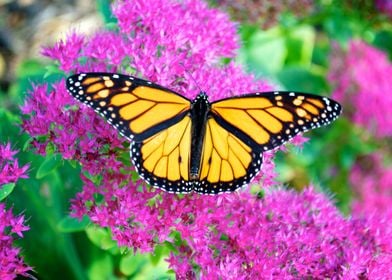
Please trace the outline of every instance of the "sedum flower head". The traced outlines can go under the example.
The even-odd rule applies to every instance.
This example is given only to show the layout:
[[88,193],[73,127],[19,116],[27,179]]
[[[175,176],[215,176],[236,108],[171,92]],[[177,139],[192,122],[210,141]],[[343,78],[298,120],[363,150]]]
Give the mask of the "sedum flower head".
[[[20,249],[13,246],[14,236],[24,237],[22,232],[30,229],[24,225],[24,216],[14,216],[11,209],[7,210],[4,203],[0,203],[0,279],[9,280],[14,279],[19,275],[27,276],[27,272],[32,269],[24,263],[23,259],[20,255]],[[20,178],[25,178],[27,177],[25,173],[28,168],[28,164],[22,167],[19,167],[18,162],[14,157],[17,151],[11,149],[9,142],[5,145],[0,145],[0,191],[4,184],[11,183],[15,183]]]
[[389,0],[376,0],[375,3],[376,8],[380,11],[386,14],[387,15],[391,18],[392,18],[392,2]]
[[19,151],[15,150],[12,150],[9,142],[5,145],[0,145],[0,190],[2,185],[9,183],[14,183],[20,178],[27,178],[26,172],[30,165],[19,166],[18,160],[13,157]]
[[172,254],[168,260],[174,270],[183,278],[198,278],[194,274],[194,266],[199,267],[201,279],[302,279],[306,278],[319,279],[354,279],[367,274],[367,268],[380,261],[378,252],[392,252],[382,247],[386,235],[378,236],[379,224],[375,225],[372,220],[344,218],[327,197],[315,192],[313,188],[308,188],[302,194],[282,189],[269,191],[262,200],[249,195],[235,196],[226,196],[218,199],[214,213],[202,208],[193,212],[191,223],[196,226],[209,228],[205,231],[195,231],[187,241],[187,245],[176,254]]
[[377,137],[387,137],[392,135],[392,111],[389,109],[392,105],[392,95],[388,93],[392,92],[392,85],[390,81],[392,74],[392,65],[385,53],[361,41],[352,41],[349,46],[346,54],[339,50],[331,62],[330,81],[335,84],[335,89],[333,97],[342,102],[352,120],[372,133]]
[[392,166],[386,166],[383,162],[383,157],[379,154],[373,154],[364,158],[364,160],[354,166],[351,172],[350,181],[357,195],[357,199],[353,204],[353,214],[362,217],[366,217],[370,221],[369,226],[369,230],[373,232],[380,251],[376,260],[371,263],[369,270],[369,275],[373,279],[381,279],[388,275],[392,275],[392,227],[391,223],[392,215],[392,210],[390,206],[392,202]]
[[243,0],[216,0],[217,4],[230,12],[235,19],[246,23],[259,24],[264,29],[271,28],[279,23],[279,18],[285,13],[289,12],[297,17],[302,18],[308,16],[315,9],[314,0],[303,0],[295,1],[281,0],[277,1]]
[[19,237],[23,237],[22,232],[30,229],[24,225],[24,216],[14,216],[12,213],[12,209],[6,209],[4,203],[0,203],[0,279],[8,280],[15,279],[18,275],[22,275],[27,276],[27,272],[32,269],[24,263],[23,259],[20,255],[20,249],[13,246],[14,236],[16,233]]
[[350,181],[358,197],[353,206],[356,213],[370,213],[375,212],[387,214],[388,218],[392,220],[392,210],[390,206],[392,202],[392,166],[385,166],[383,157],[379,154],[375,153],[365,157],[351,169]]

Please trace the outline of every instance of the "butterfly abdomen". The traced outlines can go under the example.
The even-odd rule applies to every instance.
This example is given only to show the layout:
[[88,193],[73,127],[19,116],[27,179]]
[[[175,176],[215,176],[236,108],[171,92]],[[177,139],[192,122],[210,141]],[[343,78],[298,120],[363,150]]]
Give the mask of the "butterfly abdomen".
[[202,92],[193,100],[190,113],[192,121],[191,151],[190,172],[190,176],[191,180],[198,180],[199,178],[201,157],[204,137],[206,128],[206,122],[210,108],[210,104],[208,98],[206,94]]

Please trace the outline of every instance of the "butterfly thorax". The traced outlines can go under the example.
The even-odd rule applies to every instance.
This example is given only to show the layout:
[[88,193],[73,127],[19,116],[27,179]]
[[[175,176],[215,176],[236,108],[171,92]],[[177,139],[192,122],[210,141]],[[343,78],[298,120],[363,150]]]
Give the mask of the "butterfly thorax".
[[201,156],[203,143],[203,136],[205,133],[206,123],[210,109],[210,102],[208,101],[208,97],[205,92],[200,92],[192,102],[191,109],[190,113],[192,121],[191,151],[190,170],[190,176],[191,180],[195,180],[199,179],[200,163]]

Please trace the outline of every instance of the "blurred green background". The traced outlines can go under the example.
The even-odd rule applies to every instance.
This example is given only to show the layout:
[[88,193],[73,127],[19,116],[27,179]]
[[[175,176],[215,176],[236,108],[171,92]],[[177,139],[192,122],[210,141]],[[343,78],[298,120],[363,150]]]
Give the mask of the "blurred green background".
[[[14,212],[24,214],[31,229],[18,242],[27,263],[35,268],[38,279],[161,279],[174,278],[174,274],[169,271],[164,260],[170,250],[165,244],[157,248],[155,254],[145,255],[135,254],[117,246],[112,240],[108,230],[95,227],[86,219],[80,222],[68,217],[70,201],[81,188],[78,168],[56,156],[45,158],[37,155],[29,149],[29,137],[21,131],[20,126],[22,117],[18,107],[23,103],[26,93],[34,83],[50,82],[59,78],[62,74],[48,74],[48,62],[39,54],[41,45],[50,45],[64,37],[68,30],[72,29],[91,34],[95,29],[109,27],[113,21],[110,11],[110,1],[104,0],[90,1],[0,1],[0,143],[12,142],[12,147],[22,151],[18,154],[21,163],[32,163],[29,173],[30,179],[20,181],[5,202],[14,208]],[[228,10],[235,19],[240,21],[239,30],[243,45],[238,56],[238,61],[250,72],[277,85],[276,88],[330,95],[332,88],[327,79],[333,43],[345,48],[350,39],[358,38],[375,46],[392,56],[392,34],[390,18],[376,9],[373,1],[311,1],[295,10],[291,7],[272,12],[267,10],[254,11],[253,18],[246,16],[246,4],[239,10],[230,5],[230,1],[211,1],[211,5]],[[378,149],[380,144],[360,130],[343,117],[333,125],[305,134],[312,140],[305,144],[301,150],[293,148],[287,153],[278,152],[276,159],[277,172],[282,183],[299,190],[312,183],[334,196],[336,204],[344,214],[349,214],[351,202],[354,196],[348,178],[350,170],[357,159]]]

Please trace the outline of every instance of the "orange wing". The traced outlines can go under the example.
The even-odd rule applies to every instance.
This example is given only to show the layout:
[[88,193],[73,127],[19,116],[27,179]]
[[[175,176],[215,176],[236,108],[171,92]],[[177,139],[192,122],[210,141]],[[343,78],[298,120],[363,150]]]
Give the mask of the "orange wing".
[[131,158],[133,163],[141,177],[150,184],[166,191],[176,193],[184,193],[191,192],[193,187],[193,182],[189,181],[190,156],[191,138],[191,120],[190,116],[186,116],[176,124],[163,130],[141,142],[132,142],[130,147],[131,151]]
[[252,94],[220,100],[211,104],[211,108],[212,114],[218,123],[254,149],[262,152],[273,149],[287,141],[299,133],[328,124],[337,118],[341,112],[341,106],[336,102],[328,98],[309,94],[289,92],[269,92],[258,94]]
[[179,122],[189,111],[191,102],[184,97],[174,92],[147,81],[130,76],[117,74],[101,73],[85,73],[72,76],[67,79],[67,88],[73,97],[91,107],[107,119],[119,132],[130,140],[139,141],[151,136],[164,128]]
[[122,134],[131,140],[131,158],[141,177],[149,183],[166,191],[185,193],[193,191],[214,194],[222,192],[231,192],[250,182],[259,171],[262,161],[262,152],[275,148],[301,132],[327,124],[336,119],[341,112],[340,104],[330,99],[308,94],[288,92],[273,92],[252,94],[220,100],[211,104],[206,123],[206,131],[203,137],[198,179],[190,179],[191,145],[195,139],[192,139],[192,123],[195,116],[191,116],[191,102],[179,94],[147,81],[124,75],[103,73],[89,73],[71,76],[67,81],[67,88],[76,99],[86,104],[102,115]]
[[262,154],[245,143],[241,140],[233,133],[228,131],[217,123],[215,119],[211,118],[207,120],[200,169],[200,176],[198,181],[194,188],[196,192],[203,193],[210,193],[215,194],[225,192],[232,192],[250,182],[260,169],[262,161]]

